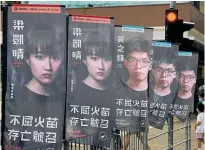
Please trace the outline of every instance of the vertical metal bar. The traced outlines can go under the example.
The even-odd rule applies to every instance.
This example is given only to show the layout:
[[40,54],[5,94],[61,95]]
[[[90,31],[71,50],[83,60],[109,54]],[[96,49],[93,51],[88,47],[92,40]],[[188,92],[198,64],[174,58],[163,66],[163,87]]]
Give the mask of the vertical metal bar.
[[189,142],[189,118],[188,120],[189,116],[186,120],[186,125],[185,132],[186,136],[185,134],[186,142],[186,147],[185,145],[186,149],[187,150],[191,150],[188,148]]
[[168,146],[169,150],[173,150],[172,145],[173,147],[173,116],[172,115],[168,115]]
[[63,146],[64,150],[69,150],[68,143],[70,143],[66,140],[63,141]]
[[[142,141],[142,137],[140,141],[139,138],[137,138],[137,145],[138,145],[138,147],[137,150],[140,150],[142,146],[143,142],[141,142]],[[145,140],[143,139],[143,140]],[[143,137],[144,138],[144,137]]]
[[188,130],[189,128],[188,132],[189,142],[188,141],[189,147],[188,145],[189,149],[187,150],[191,150],[191,115],[189,113],[188,122]]
[[148,136],[148,127],[150,126],[146,127],[145,132],[143,132],[143,150],[147,150]]
[[127,150],[130,150],[131,145],[130,147],[131,141],[132,132],[129,136],[129,143],[127,148],[129,149]]
[[74,144],[75,150],[77,150],[77,143],[76,138],[74,142],[76,142]]
[[138,139],[138,132],[136,132],[134,136],[134,143],[133,141],[134,149],[138,150],[137,149],[138,145],[137,141]]
[[81,139],[83,138],[79,138],[78,142],[78,146],[79,148],[78,149],[80,150],[81,148]]
[[89,140],[87,137],[83,137],[84,139],[84,145],[86,142],[86,146],[87,150],[88,150],[88,146],[89,148],[88,144]]
[[[124,149],[128,147],[125,147],[125,133],[126,135],[125,131],[125,127],[123,130],[123,145]],[[128,132],[128,131],[127,130],[127,132]]]

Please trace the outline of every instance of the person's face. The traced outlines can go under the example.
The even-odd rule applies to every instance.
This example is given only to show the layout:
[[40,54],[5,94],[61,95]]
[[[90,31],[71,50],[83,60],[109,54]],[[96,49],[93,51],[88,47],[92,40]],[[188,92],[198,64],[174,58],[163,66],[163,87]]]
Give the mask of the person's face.
[[129,53],[127,57],[124,62],[125,67],[128,69],[129,77],[134,78],[132,79],[140,81],[147,80],[147,76],[148,76],[150,60],[148,54],[146,52],[134,51],[130,53]]
[[191,91],[193,87],[196,82],[196,77],[194,71],[190,70],[184,70],[186,71],[181,71],[180,75],[179,76],[179,82],[181,90],[185,91],[186,92]]
[[51,84],[55,80],[57,76],[62,63],[62,59],[60,57],[56,56],[49,56],[39,53],[35,54],[31,54],[29,58],[26,60],[30,67],[34,78],[39,82],[42,84]]
[[110,74],[112,67],[112,60],[110,58],[106,57],[102,57],[93,55],[94,56],[86,56],[86,59],[83,61],[84,63],[87,67],[88,72],[90,76],[94,79],[98,81],[102,81],[106,79]]
[[170,86],[175,78],[176,78],[176,74],[174,65],[172,64],[163,63],[159,65],[152,69],[152,72],[154,76],[155,80],[155,84],[156,84],[162,88],[166,88],[170,87]]

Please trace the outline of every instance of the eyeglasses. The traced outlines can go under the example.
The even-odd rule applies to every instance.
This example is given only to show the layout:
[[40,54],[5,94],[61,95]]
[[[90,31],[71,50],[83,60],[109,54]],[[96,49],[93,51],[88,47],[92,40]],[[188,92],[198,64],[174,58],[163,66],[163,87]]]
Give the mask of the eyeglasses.
[[129,65],[134,66],[138,63],[139,63],[141,67],[147,67],[149,65],[150,61],[146,60],[138,60],[134,58],[127,58],[127,59],[129,63]]
[[164,72],[167,76],[171,76],[175,71],[172,69],[165,69],[165,70],[161,68],[157,68],[156,71],[158,74],[162,75]]
[[179,78],[183,80],[185,80],[186,78],[187,82],[193,81],[196,77],[192,76],[193,75],[186,76],[184,75],[180,75]]

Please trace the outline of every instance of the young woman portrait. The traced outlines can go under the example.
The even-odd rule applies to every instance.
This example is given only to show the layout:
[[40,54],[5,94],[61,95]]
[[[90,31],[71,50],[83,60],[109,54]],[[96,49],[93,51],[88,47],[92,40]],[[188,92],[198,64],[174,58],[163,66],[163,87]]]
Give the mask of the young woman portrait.
[[84,63],[87,70],[88,75],[83,81],[83,83],[94,89],[103,90],[107,88],[107,84],[106,80],[107,80],[111,73],[113,61],[112,56],[112,50],[110,45],[109,38],[104,35],[103,33],[96,31],[97,32],[92,32],[87,35],[85,39],[83,51],[83,63]]
[[54,90],[57,89],[57,83],[59,79],[62,79],[63,68],[64,50],[65,49],[61,48],[58,42],[55,37],[55,32],[52,28],[52,27],[46,24],[42,23],[38,23],[32,28],[30,33],[28,37],[28,41],[25,52],[25,61],[27,65],[28,69],[28,74],[30,71],[31,75],[29,81],[29,76],[27,76],[28,81],[29,82],[25,83],[25,87],[29,90],[37,94],[42,95],[48,96],[52,95],[53,92],[57,92]]

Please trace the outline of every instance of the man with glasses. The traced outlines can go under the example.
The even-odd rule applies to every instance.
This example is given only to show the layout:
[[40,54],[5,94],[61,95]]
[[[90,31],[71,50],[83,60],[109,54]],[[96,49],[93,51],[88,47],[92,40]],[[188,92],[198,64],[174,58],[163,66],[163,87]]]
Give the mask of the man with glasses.
[[197,65],[198,59],[193,55],[191,56],[178,56],[177,61],[178,78],[179,88],[176,99],[172,107],[172,114],[182,121],[185,121],[189,112],[193,109],[194,99],[194,92],[196,80],[197,69]]
[[195,70],[189,69],[188,68],[186,69],[181,71],[179,75],[179,81],[180,89],[179,87],[178,97],[184,99],[190,99],[192,96],[193,95],[192,90],[196,82],[196,75],[194,71]]
[[125,57],[124,64],[128,71],[128,79],[127,84],[132,90],[139,91],[146,91],[148,87],[148,76],[150,60],[150,56],[151,48],[149,47],[149,43],[146,42],[148,41],[142,41],[135,39],[137,40],[128,41],[125,46],[126,50],[125,53]]
[[[136,38],[127,41],[124,48],[125,50],[125,54],[124,65],[127,70],[128,74],[128,79],[125,85],[119,92],[119,94],[124,95],[126,95],[125,99],[138,100],[140,104],[140,102],[146,101],[147,106],[148,108],[147,88],[148,90],[148,74],[150,66],[150,57],[152,49],[151,42],[144,39],[143,36],[138,36],[140,37]],[[134,122],[131,126],[128,126],[129,130],[129,133],[124,136],[124,139],[123,150],[126,150],[128,146],[130,143],[130,136],[133,135],[138,137],[141,139],[141,143],[143,138],[138,131],[140,131],[144,130],[146,122],[146,118],[148,114],[147,108],[143,109],[146,109],[145,113],[142,115],[140,112],[143,108],[134,106],[134,103],[131,107],[132,110],[134,115],[134,110],[139,110],[139,114],[138,116],[130,117],[130,119],[129,123]],[[150,150],[149,146],[147,144],[147,150]],[[127,107],[128,111],[129,107]]]
[[161,60],[161,63],[160,63],[153,68],[152,71],[154,78],[155,78],[154,93],[160,96],[166,96],[170,94],[171,92],[171,88],[170,88],[173,81],[176,77],[176,73],[174,63],[167,59]]
[[172,88],[174,84],[173,83],[176,77],[176,68],[175,68],[177,52],[176,53],[176,48],[172,45],[169,47],[157,46],[153,46],[153,60],[152,73],[150,76],[149,100],[150,104],[149,123],[152,126],[159,129],[162,129],[167,117],[169,110],[170,106],[173,102],[176,96],[176,91],[173,90],[176,88]]

